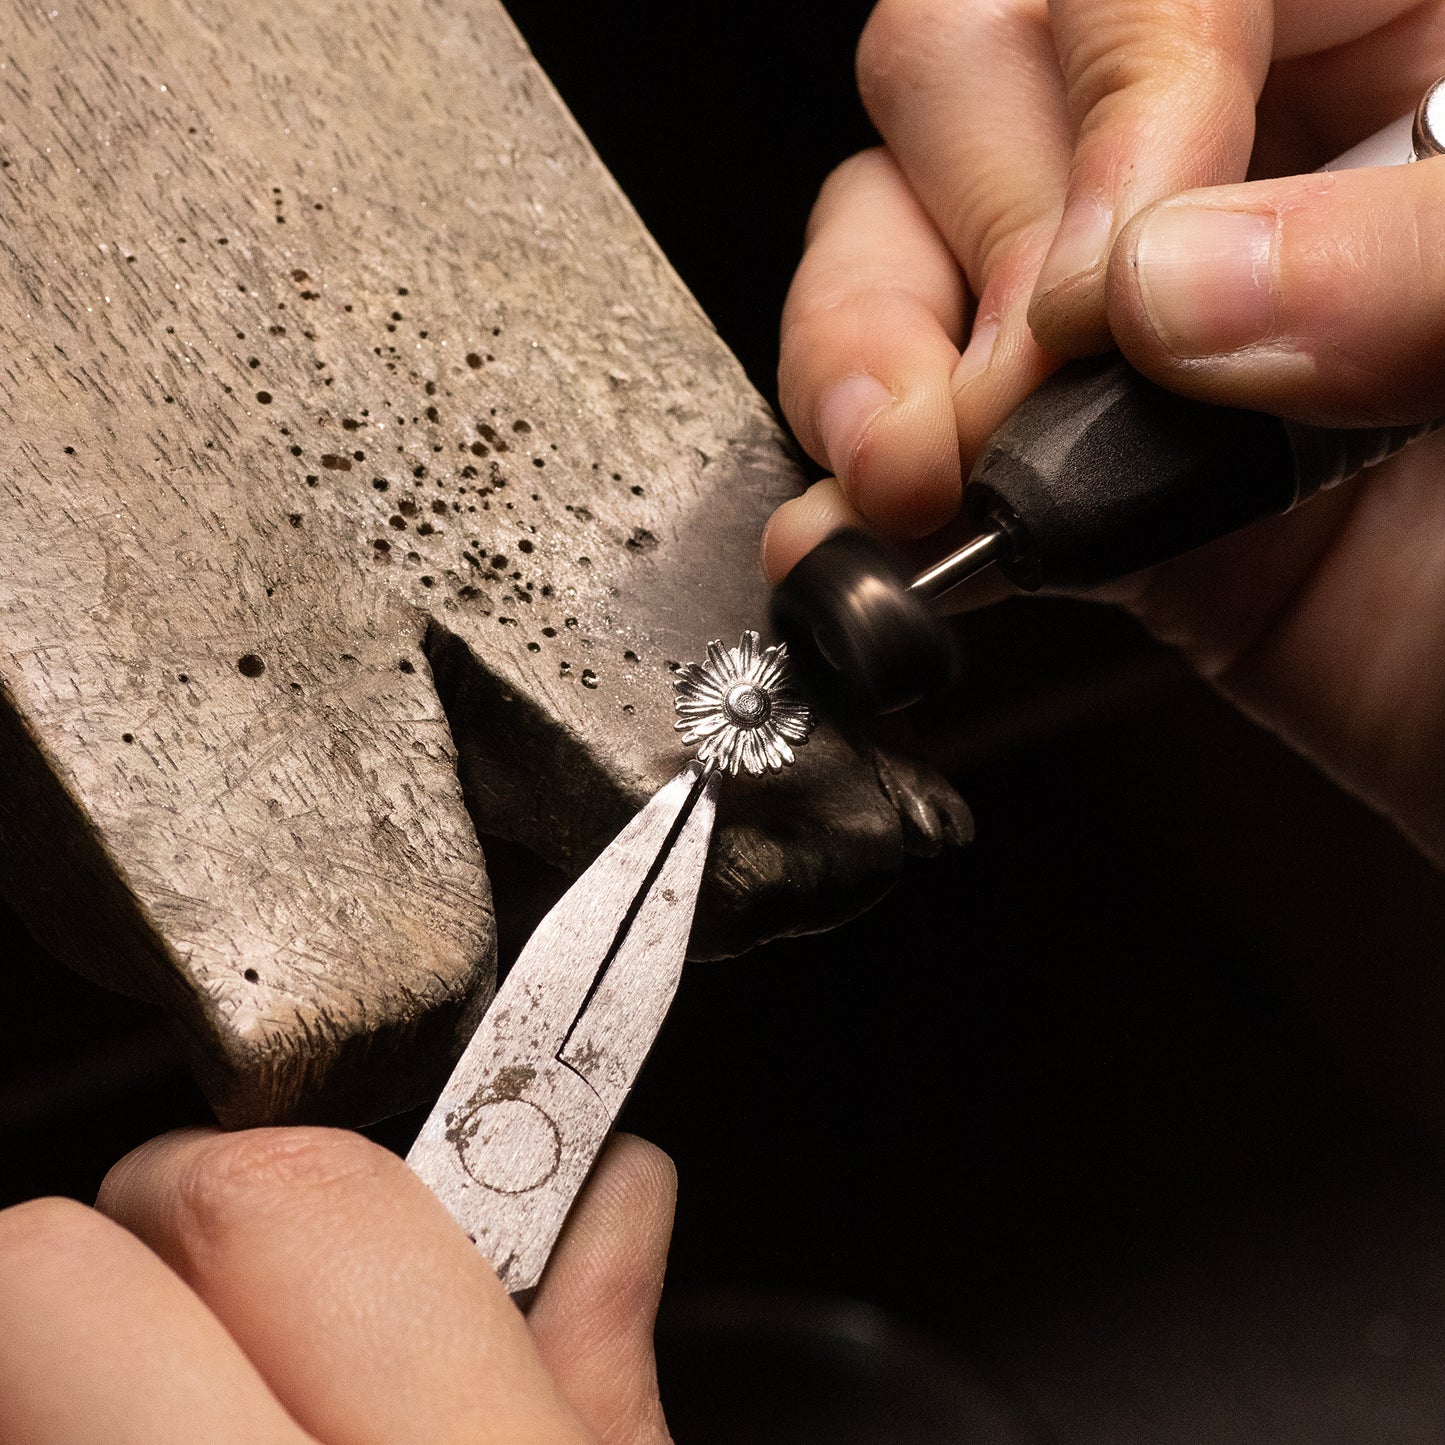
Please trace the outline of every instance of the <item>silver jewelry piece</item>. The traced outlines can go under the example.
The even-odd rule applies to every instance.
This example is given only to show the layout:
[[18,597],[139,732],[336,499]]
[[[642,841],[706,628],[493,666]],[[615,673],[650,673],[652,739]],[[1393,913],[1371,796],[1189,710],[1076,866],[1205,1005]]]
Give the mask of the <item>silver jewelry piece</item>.
[[699,744],[697,756],[702,763],[735,776],[743,769],[754,776],[778,771],[795,761],[794,747],[804,745],[815,723],[811,711],[795,693],[785,643],[761,649],[757,631],[745,631],[736,648],[725,648],[719,640],[708,644],[708,662],[687,664],[675,679],[677,723],[684,745]]
[[1445,152],[1445,79],[1438,79],[1430,86],[1419,103],[1413,119],[1411,160],[1417,161],[1438,156]]

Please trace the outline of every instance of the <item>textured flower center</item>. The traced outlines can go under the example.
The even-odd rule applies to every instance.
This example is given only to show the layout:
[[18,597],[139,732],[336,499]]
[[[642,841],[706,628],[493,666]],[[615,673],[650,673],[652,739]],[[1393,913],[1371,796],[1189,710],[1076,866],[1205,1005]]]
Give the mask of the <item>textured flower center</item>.
[[730,722],[737,726],[747,728],[757,727],[766,720],[771,709],[770,701],[766,692],[752,683],[738,682],[728,689],[723,702],[724,710]]

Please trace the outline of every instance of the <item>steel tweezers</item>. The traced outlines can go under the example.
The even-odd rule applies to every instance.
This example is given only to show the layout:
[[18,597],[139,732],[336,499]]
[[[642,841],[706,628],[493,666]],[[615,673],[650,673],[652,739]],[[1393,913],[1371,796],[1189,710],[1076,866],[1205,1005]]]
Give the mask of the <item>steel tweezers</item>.
[[509,1292],[525,1303],[541,1276],[573,1202],[582,1188],[667,1014],[679,982],[715,816],[719,773],[694,761],[660,790],[579,878],[538,926],[507,975],[406,1159],[488,1258]]

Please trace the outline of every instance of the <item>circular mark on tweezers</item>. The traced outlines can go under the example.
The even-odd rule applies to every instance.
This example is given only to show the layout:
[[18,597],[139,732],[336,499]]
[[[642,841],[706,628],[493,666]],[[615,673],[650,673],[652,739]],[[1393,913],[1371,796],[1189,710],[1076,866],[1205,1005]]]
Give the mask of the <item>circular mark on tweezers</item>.
[[522,1099],[497,1099],[481,1105],[471,1119],[460,1152],[462,1164],[476,1182],[499,1193],[510,1195],[524,1194],[546,1183],[557,1170],[561,1152],[560,1135],[554,1123],[540,1107]]

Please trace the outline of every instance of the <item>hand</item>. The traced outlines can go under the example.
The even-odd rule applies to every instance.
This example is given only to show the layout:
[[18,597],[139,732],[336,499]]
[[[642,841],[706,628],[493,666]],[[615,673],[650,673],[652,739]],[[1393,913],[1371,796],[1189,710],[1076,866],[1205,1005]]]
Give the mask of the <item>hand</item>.
[[[928,534],[956,514],[962,480],[982,442],[1061,357],[1117,346],[1146,374],[1181,393],[1326,424],[1411,422],[1445,415],[1445,161],[1322,176],[1304,174],[1412,108],[1445,66],[1445,4],[1381,0],[1053,0],[882,0],[859,45],[862,95],[887,145],[848,160],[823,186],[784,316],[780,378],[784,409],[808,452],[837,473],[776,513],[764,540],[764,566],[776,578],[828,531],[853,521],[900,539]],[[1396,819],[1437,862],[1445,856],[1445,545],[1445,439],[1434,437],[1338,492],[1109,591],[1237,702]]]
[[517,1311],[474,1246],[400,1159],[344,1131],[296,1128],[229,1134],[190,1129],[152,1141],[111,1170],[94,1211],[68,1200],[38,1200],[0,1213],[0,1440],[36,1445],[303,1445],[394,1445],[399,1442],[517,1445],[660,1445],[668,1439],[657,1395],[651,1338],[672,1218],[674,1175],[665,1155],[634,1137],[613,1140],[568,1223],[528,1319]]

